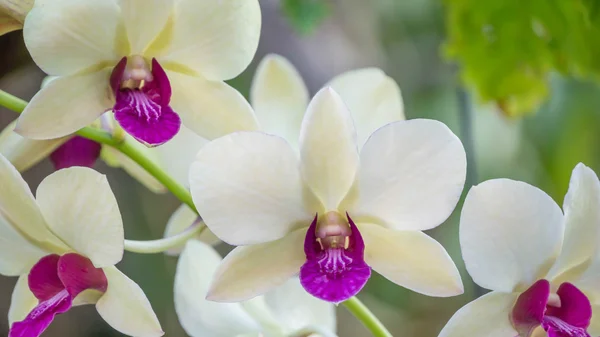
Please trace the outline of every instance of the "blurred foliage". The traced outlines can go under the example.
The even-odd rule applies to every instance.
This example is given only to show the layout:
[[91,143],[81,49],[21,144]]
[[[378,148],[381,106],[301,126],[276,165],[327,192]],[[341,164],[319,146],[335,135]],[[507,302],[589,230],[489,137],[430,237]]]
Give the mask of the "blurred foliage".
[[329,15],[330,11],[329,5],[323,0],[282,0],[282,11],[290,23],[297,32],[304,35],[312,33],[325,18]]
[[545,100],[550,92],[549,83],[550,73],[555,72],[581,78],[598,78],[600,70],[600,3],[596,0],[557,0],[553,1],[539,0],[494,0],[490,1],[468,0],[446,0],[447,10],[447,29],[448,39],[446,50],[449,57],[460,63],[462,79],[469,85],[474,87],[482,101],[495,101],[505,114],[512,116],[518,116],[535,111]]

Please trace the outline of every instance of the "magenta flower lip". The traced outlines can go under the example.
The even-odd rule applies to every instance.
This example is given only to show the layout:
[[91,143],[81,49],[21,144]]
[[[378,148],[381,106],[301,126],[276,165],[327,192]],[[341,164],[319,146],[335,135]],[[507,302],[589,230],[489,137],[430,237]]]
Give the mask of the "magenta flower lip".
[[49,156],[56,170],[76,166],[93,167],[93,166],[100,155],[102,147],[99,143],[80,136],[74,136],[59,147]]

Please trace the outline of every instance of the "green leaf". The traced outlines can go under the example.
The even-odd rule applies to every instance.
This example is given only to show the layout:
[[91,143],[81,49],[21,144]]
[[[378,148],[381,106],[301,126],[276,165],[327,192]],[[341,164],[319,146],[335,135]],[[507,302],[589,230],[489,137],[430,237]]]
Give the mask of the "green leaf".
[[328,16],[330,11],[328,4],[321,0],[282,0],[282,8],[283,12],[295,30],[301,34],[311,34],[321,22]]

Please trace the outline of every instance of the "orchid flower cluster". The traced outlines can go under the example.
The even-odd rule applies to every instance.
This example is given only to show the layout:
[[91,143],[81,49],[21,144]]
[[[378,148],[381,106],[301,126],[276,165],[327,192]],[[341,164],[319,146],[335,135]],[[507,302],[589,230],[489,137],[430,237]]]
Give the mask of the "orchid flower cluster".
[[[18,276],[9,311],[10,337],[39,337],[57,316],[79,305],[94,304],[105,322],[123,334],[150,337],[163,335],[162,328],[142,288],[115,267],[126,250],[149,253],[162,252],[179,257],[174,284],[175,307],[180,323],[189,336],[336,336],[335,304],[344,303],[354,312],[367,310],[356,298],[374,271],[396,284],[427,296],[448,297],[464,293],[460,272],[442,245],[423,232],[441,225],[455,209],[465,186],[467,159],[461,140],[442,122],[424,119],[405,120],[400,87],[379,68],[367,68],[345,72],[326,83],[312,98],[298,71],[283,57],[272,54],[261,60],[253,79],[249,101],[224,81],[236,77],[249,65],[257,49],[261,26],[259,0],[37,0],[16,6],[10,1],[1,5],[0,32],[23,28],[24,41],[35,63],[49,75],[40,90],[22,110],[0,98],[1,104],[23,113],[0,134],[0,275]],[[492,291],[461,308],[440,333],[440,337],[482,336],[503,337],[584,337],[600,334],[600,181],[592,170],[580,163],[574,170],[562,210],[545,192],[523,182],[501,179],[487,181],[469,190],[460,217],[460,241],[466,269],[477,284]],[[148,243],[125,240],[119,206],[106,177],[91,168],[98,158],[123,169],[155,193],[171,191],[183,202],[166,225],[165,238]],[[56,169],[32,193],[20,173],[49,156]],[[392,336],[373,315],[357,315],[376,336]],[[236,247],[222,259],[213,246],[222,242]]]

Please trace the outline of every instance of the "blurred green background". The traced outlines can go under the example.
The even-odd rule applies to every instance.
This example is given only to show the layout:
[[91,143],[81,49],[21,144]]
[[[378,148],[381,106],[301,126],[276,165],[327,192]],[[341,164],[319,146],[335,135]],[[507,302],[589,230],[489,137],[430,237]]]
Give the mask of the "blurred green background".
[[[263,13],[263,27],[259,49],[252,66],[231,83],[246,95],[256,65],[266,53],[278,53],[288,58],[299,70],[313,93],[333,76],[347,70],[370,66],[382,67],[402,88],[407,118],[433,118],[445,122],[461,137],[470,153],[468,185],[492,178],[504,177],[526,181],[542,188],[561,204],[568,185],[571,170],[580,161],[597,170],[600,158],[600,88],[595,83],[560,75],[549,67],[543,75],[549,86],[541,105],[523,118],[509,118],[493,104],[482,105],[474,89],[462,87],[459,79],[461,66],[445,58],[446,33],[465,18],[455,17],[446,24],[448,7],[436,0],[349,0],[327,1],[325,7],[313,0],[265,0],[261,2]],[[465,295],[443,299],[426,297],[399,287],[375,275],[360,296],[396,337],[435,337],[454,311],[483,292],[475,287],[464,270],[457,237],[460,205],[454,215],[443,225],[429,233],[444,245],[461,269],[466,291]],[[139,240],[161,238],[167,219],[179,204],[173,196],[152,194],[121,170],[110,168],[99,161],[95,169],[107,174],[117,198],[124,218],[126,238]],[[176,258],[161,255],[138,255],[127,253],[119,267],[144,289],[160,319],[167,336],[185,336],[174,312],[172,291]],[[28,100],[37,90],[44,75],[33,63],[25,50],[20,31],[0,37],[0,88]],[[119,335],[100,319],[92,306],[78,308],[58,317],[43,336],[115,336]],[[341,306],[338,310],[338,334],[344,337],[367,336],[368,332]],[[0,277],[0,317],[6,317],[15,278]],[[53,169],[47,160],[23,174],[33,190]],[[494,68],[500,63],[491,58],[478,61],[482,72],[488,67],[502,81],[502,72]],[[0,109],[0,126],[4,126],[16,118],[16,113]],[[505,54],[520,52],[518,44],[504,43]],[[7,320],[0,319],[0,336],[7,336]],[[500,34],[505,27],[501,24],[494,28]],[[221,246],[221,251],[225,253],[229,247]]]

